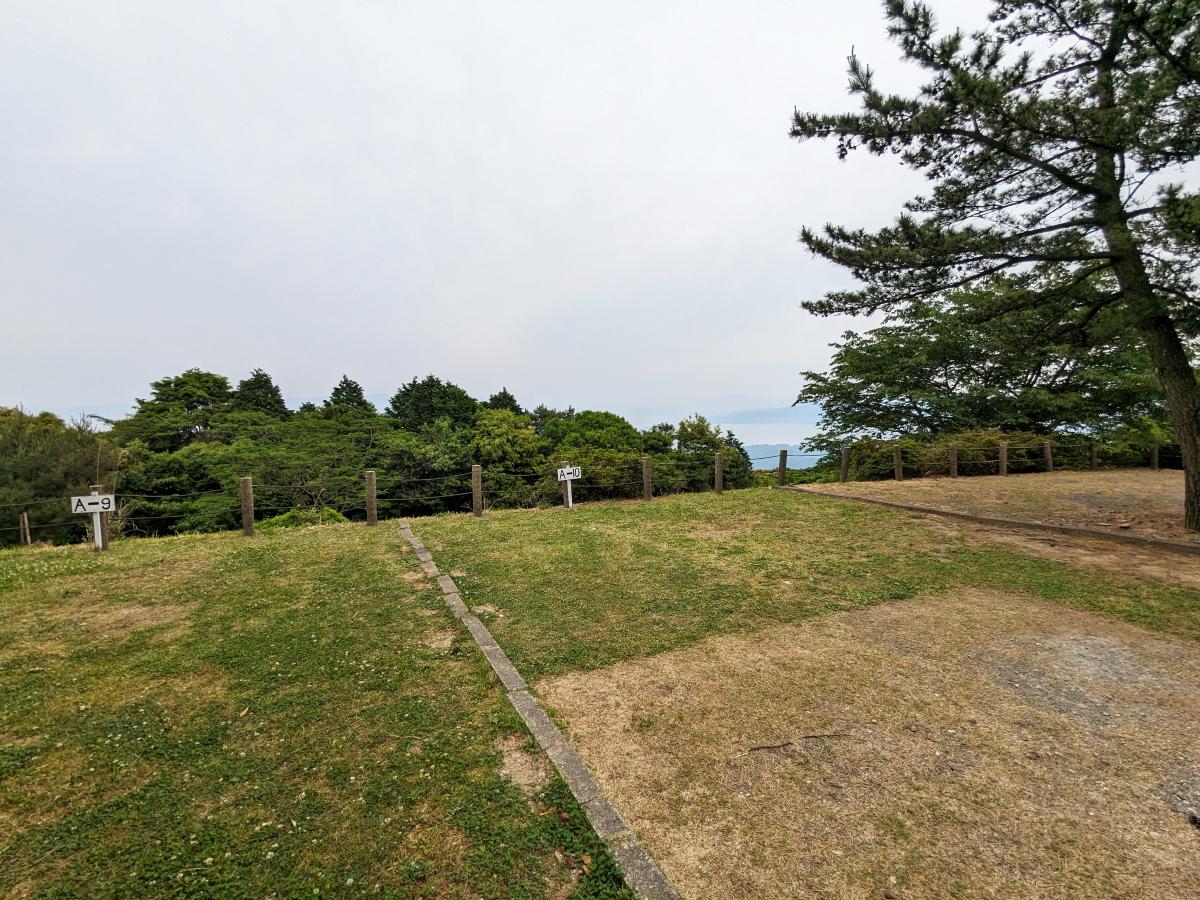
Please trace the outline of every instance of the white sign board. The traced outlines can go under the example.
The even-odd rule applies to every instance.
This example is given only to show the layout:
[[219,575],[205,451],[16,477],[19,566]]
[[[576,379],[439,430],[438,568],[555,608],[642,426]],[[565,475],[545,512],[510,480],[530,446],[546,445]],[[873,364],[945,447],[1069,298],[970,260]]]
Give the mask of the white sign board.
[[74,513],[91,514],[93,518],[93,540],[97,549],[104,549],[104,538],[102,529],[101,514],[114,511],[116,507],[114,495],[93,493],[88,495],[75,496],[71,497],[71,511]]
[[578,466],[566,466],[557,470],[557,478],[559,482],[565,482],[566,486],[566,500],[568,509],[573,508],[572,481],[581,478],[581,468]]
[[76,513],[95,513],[115,511],[116,507],[114,495],[108,494],[92,494],[88,495],[76,496],[71,497],[71,512]]

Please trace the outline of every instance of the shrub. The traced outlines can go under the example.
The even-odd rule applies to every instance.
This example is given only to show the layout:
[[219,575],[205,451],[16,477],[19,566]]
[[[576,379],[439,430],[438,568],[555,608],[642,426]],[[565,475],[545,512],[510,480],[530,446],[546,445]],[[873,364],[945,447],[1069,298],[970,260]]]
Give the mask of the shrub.
[[319,510],[311,508],[301,508],[297,507],[277,516],[264,519],[258,523],[257,527],[266,531],[285,528],[303,527],[320,524],[341,524],[350,521],[342,513],[330,507],[323,507]]

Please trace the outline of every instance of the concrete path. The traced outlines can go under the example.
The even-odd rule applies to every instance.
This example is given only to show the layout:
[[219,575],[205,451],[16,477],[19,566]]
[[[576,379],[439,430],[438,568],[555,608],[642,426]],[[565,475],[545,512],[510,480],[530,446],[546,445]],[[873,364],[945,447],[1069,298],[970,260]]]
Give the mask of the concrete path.
[[626,884],[644,900],[679,900],[679,896],[657,864],[646,851],[625,819],[608,799],[583,761],[531,694],[526,683],[483,623],[467,609],[453,580],[440,572],[424,544],[405,522],[400,531],[413,548],[424,572],[436,578],[443,591],[446,605],[470,632],[506,690],[507,697],[542,749],[550,759],[583,809],[594,831],[604,842],[624,873]]

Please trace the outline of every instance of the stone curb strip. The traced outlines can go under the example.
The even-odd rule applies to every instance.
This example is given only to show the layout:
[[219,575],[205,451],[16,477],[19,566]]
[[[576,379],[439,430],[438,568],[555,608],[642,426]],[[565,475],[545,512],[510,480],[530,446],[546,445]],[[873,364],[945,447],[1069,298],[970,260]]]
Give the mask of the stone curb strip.
[[1200,544],[1191,544],[1178,541],[1109,532],[1091,528],[1043,523],[948,510],[901,502],[817,490],[793,485],[782,489],[840,500],[844,500],[957,519],[1004,528],[1055,533],[1084,538],[1091,538],[1200,556]]
[[606,797],[584,762],[528,690],[528,686],[486,627],[464,604],[457,587],[449,576],[440,574],[427,549],[405,522],[400,531],[414,550],[423,570],[436,578],[443,592],[446,605],[467,628],[504,687],[509,701],[554,765],[583,809],[594,831],[605,843],[622,870],[627,885],[645,900],[679,900],[679,896],[657,864],[649,855],[619,812]]

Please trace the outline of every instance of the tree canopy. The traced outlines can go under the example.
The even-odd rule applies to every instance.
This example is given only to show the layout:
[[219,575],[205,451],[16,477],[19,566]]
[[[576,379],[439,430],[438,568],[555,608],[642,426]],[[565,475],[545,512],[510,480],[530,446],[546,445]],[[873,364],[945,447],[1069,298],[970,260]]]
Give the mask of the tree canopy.
[[329,398],[325,401],[324,409],[335,412],[351,412],[376,413],[376,408],[366,398],[360,384],[344,374],[339,382],[333,389]]
[[416,430],[441,418],[449,419],[454,425],[469,427],[472,423],[479,404],[463,388],[429,374],[423,379],[414,378],[396,391],[389,403],[385,413],[395,419],[401,428]]
[[929,300],[911,304],[904,313],[865,333],[846,332],[837,344],[828,372],[803,372],[806,382],[796,401],[822,406],[821,433],[812,443],[825,448],[841,447],[857,436],[881,437],[904,434],[926,438],[946,433],[982,429],[1044,433],[1068,429],[1102,435],[1120,426],[1147,419],[1167,424],[1162,394],[1145,350],[1137,338],[1118,328],[1104,335],[1094,328],[1086,338],[1064,334],[1043,310],[1021,309],[995,317],[973,316],[980,291],[1004,290],[1003,284],[959,290],[943,301]]
[[1003,275],[1007,290],[972,294],[979,318],[1030,309],[1063,334],[1086,333],[1098,318],[1138,336],[1160,381],[1192,486],[1187,501],[1187,526],[1200,529],[1200,392],[1188,345],[1200,331],[1195,300],[1199,245],[1188,237],[1196,197],[1169,179],[1200,153],[1200,0],[997,0],[987,27],[969,36],[957,31],[939,35],[930,9],[924,3],[886,0],[887,27],[906,59],[922,69],[927,79],[915,97],[886,92],[865,63],[852,54],[849,65],[850,91],[862,104],[859,113],[794,113],[792,136],[798,139],[834,138],[841,157],[859,148],[875,154],[891,154],[929,179],[930,191],[909,201],[893,224],[875,231],[838,225],[803,230],[801,239],[812,252],[850,270],[861,287],[834,292],[804,304],[816,314],[887,312],[903,318],[929,300]]
[[256,368],[248,377],[240,381],[232,396],[230,407],[233,411],[244,412],[260,412],[277,419],[286,419],[291,413],[285,402],[280,389],[266,372],[260,368]]
[[[516,400],[503,388],[491,396],[497,403],[477,404],[461,388],[432,376],[405,384],[383,415],[366,400],[361,385],[344,375],[323,404],[307,403],[294,414],[287,413],[278,386],[261,370],[255,370],[231,391],[228,379],[215,373],[192,370],[153,382],[151,397],[104,433],[81,423],[67,424],[57,417],[0,408],[0,503],[14,524],[20,511],[28,511],[37,539],[68,540],[81,537],[84,518],[49,527],[65,518],[64,497],[98,482],[116,490],[120,507],[111,527],[119,534],[163,534],[230,529],[239,522],[238,480],[246,475],[253,479],[256,509],[262,516],[315,521],[330,521],[329,509],[356,520],[365,516],[363,474],[375,470],[381,517],[470,508],[472,464],[482,465],[488,505],[515,506],[559,502],[560,489],[553,472],[566,458],[585,469],[578,499],[640,496],[642,453],[652,454],[655,490],[665,492],[712,487],[712,448],[729,446],[726,483],[735,487],[750,483],[749,462],[710,425],[704,446],[684,450],[673,445],[674,426],[660,426],[643,433],[614,412],[557,412],[540,406],[530,416],[512,408]],[[0,524],[0,545],[16,542],[17,530]]]

